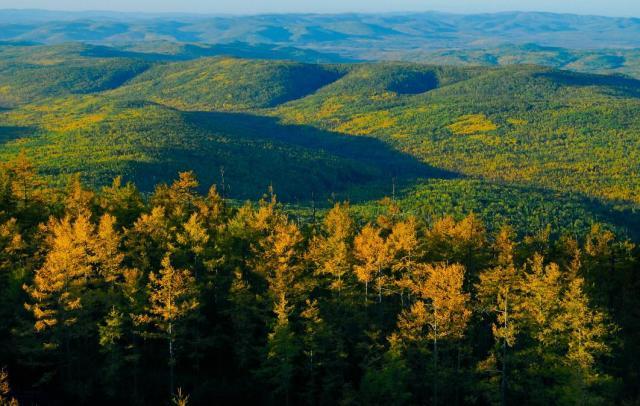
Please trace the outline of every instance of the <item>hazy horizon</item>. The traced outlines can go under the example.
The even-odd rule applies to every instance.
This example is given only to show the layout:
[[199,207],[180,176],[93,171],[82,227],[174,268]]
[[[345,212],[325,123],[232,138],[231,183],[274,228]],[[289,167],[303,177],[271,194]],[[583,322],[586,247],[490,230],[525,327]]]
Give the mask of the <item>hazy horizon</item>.
[[436,12],[466,14],[497,13],[502,12],[543,12],[630,18],[640,17],[640,3],[632,0],[612,0],[606,3],[596,0],[571,0],[560,2],[548,0],[528,0],[508,1],[504,0],[479,2],[471,0],[453,1],[437,0],[433,1],[405,0],[394,1],[392,6],[388,1],[378,0],[352,0],[348,2],[336,0],[326,0],[322,2],[304,3],[293,0],[255,0],[250,3],[229,1],[217,1],[213,3],[201,0],[185,0],[176,5],[176,2],[167,0],[140,0],[136,1],[112,0],[109,7],[104,7],[104,2],[93,0],[59,0],[52,6],[50,0],[0,0],[0,9],[25,11],[36,10],[66,12],[101,12],[146,13],[222,14],[233,15],[305,13],[331,14],[352,13],[391,13]]

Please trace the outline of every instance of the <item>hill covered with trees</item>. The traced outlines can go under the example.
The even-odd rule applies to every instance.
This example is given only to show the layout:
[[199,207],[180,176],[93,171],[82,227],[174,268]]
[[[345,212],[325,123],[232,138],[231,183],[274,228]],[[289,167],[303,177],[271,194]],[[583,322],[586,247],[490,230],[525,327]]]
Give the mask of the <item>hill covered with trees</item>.
[[[77,44],[54,46],[1,46],[0,97],[1,158],[13,159],[23,150],[52,183],[65,184],[65,177],[78,172],[91,185],[103,186],[118,175],[135,182],[145,193],[177,171],[195,170],[205,184],[224,184],[220,192],[233,199],[257,198],[271,184],[285,202],[324,205],[329,196],[363,202],[397,192],[399,198],[432,190],[427,198],[439,208],[449,192],[462,186],[481,189],[473,202],[461,195],[462,205],[482,213],[487,198],[495,202],[501,213],[538,212],[537,224],[586,229],[593,222],[605,222],[633,234],[640,189],[637,178],[640,81],[625,77],[575,73],[534,66],[480,67],[435,66],[414,63],[316,64],[217,57],[180,60],[112,48]],[[555,195],[550,208],[543,194],[529,193],[525,190],[545,189]],[[562,207],[570,206],[586,216],[570,216]]]
[[[288,60],[249,59],[219,55],[226,47],[156,41],[116,46],[77,44],[0,44],[0,368],[0,404],[14,397],[24,404],[164,403],[379,404],[632,404],[639,401],[640,316],[638,312],[640,215],[640,81],[627,76],[582,73],[497,60],[489,66],[446,66],[412,62],[310,63],[316,51],[283,47],[231,46],[239,57],[258,49],[271,55],[299,55]],[[455,58],[484,58],[461,50]]]

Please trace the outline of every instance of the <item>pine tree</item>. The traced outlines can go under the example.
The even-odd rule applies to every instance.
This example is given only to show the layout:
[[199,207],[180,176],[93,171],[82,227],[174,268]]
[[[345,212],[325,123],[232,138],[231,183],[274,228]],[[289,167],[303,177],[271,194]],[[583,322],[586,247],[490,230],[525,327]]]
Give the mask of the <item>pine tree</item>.
[[134,185],[130,182],[123,186],[121,177],[116,177],[110,186],[105,186],[100,191],[98,199],[100,208],[105,212],[112,215],[117,219],[119,228],[125,226],[130,227],[144,210],[145,206],[144,202],[140,193]]

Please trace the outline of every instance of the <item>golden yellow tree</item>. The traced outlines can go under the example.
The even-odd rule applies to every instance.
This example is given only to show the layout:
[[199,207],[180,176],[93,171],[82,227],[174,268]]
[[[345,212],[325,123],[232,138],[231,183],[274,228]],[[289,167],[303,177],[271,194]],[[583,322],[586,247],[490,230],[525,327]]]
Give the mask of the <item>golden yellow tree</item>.
[[417,281],[414,285],[415,294],[425,300],[428,307],[428,313],[427,322],[429,326],[428,337],[433,344],[433,355],[434,381],[434,404],[438,403],[438,343],[442,340],[459,340],[464,336],[471,314],[469,306],[470,295],[463,291],[465,268],[458,264],[438,264],[434,265],[421,265],[416,276]]
[[0,224],[0,278],[6,273],[20,265],[20,259],[22,253],[26,247],[26,243],[22,237],[16,219],[12,218],[5,222]]
[[554,343],[557,337],[550,326],[557,315],[557,307],[561,297],[562,284],[560,268],[556,263],[544,264],[544,259],[540,254],[536,254],[528,263],[527,270],[523,276],[523,282],[521,290],[522,297],[519,311],[523,320],[533,337],[540,342],[550,346]]
[[435,222],[430,229],[426,231],[424,240],[425,250],[431,260],[461,263],[467,266],[471,272],[476,269],[481,263],[481,258],[477,258],[477,255],[482,252],[482,248],[486,245],[486,237],[484,225],[473,213],[458,222],[457,223],[453,217],[447,216]]
[[417,348],[424,349],[427,342],[427,337],[426,330],[430,319],[429,311],[425,302],[421,300],[418,300],[407,309],[405,309],[399,314],[397,324],[398,332],[393,334],[390,342],[401,343],[405,347],[410,344],[416,345]]
[[368,223],[355,238],[354,243],[354,254],[357,264],[354,268],[356,276],[360,282],[365,283],[365,303],[368,303],[368,287],[370,282],[375,278],[378,291],[378,302],[382,302],[382,292],[386,277],[383,272],[385,268],[389,265],[390,260],[385,240],[381,237],[379,229]]
[[79,173],[72,176],[67,187],[67,195],[65,201],[65,212],[73,218],[83,215],[83,216],[90,217],[94,204],[95,194],[94,192],[83,187]]
[[44,183],[38,175],[34,166],[27,157],[23,149],[16,158],[7,165],[12,176],[12,190],[15,197],[21,202],[23,207],[27,206],[30,202],[35,203],[40,200],[39,192]]
[[386,240],[388,252],[391,259],[391,269],[394,274],[395,283],[399,290],[402,304],[404,307],[404,297],[405,291],[410,291],[412,284],[411,277],[415,270],[417,265],[417,258],[418,240],[417,223],[415,218],[411,217],[405,221],[397,222],[392,226],[391,233]]
[[[498,238],[499,250],[499,257],[498,266],[483,271],[479,277],[479,282],[476,286],[477,294],[482,311],[495,317],[492,327],[493,335],[500,354],[500,396],[502,405],[506,404],[507,378],[508,351],[515,343],[517,332],[517,322],[518,316],[517,312],[520,306],[522,283],[522,274],[515,266],[513,262],[513,245],[510,241],[510,234],[507,229],[503,229]],[[493,367],[490,361],[487,366]],[[488,360],[495,360],[495,356]]]
[[10,391],[9,378],[8,374],[5,369],[0,369],[0,406],[18,406],[18,401],[14,398],[10,397]]
[[342,204],[336,203],[333,208],[329,211],[324,219],[323,225],[324,231],[323,235],[314,236],[310,243],[307,259],[313,263],[316,275],[326,275],[333,279],[330,284],[330,289],[338,292],[339,298],[345,283],[345,277],[350,270],[352,261],[351,244],[354,231],[354,224],[349,212],[349,207],[348,203]]
[[294,300],[306,289],[310,289],[310,286],[304,284],[301,278],[303,270],[300,253],[303,237],[298,228],[295,224],[283,219],[274,224],[268,236],[260,240],[258,247],[256,247],[257,261],[254,265],[254,269],[267,279],[269,290],[274,301],[283,293],[287,295],[287,300]]
[[[33,314],[35,318],[35,329],[40,332],[50,328],[59,327],[57,331],[63,332],[78,321],[79,312],[82,307],[82,298],[88,282],[95,277],[90,255],[90,248],[93,244],[92,240],[94,228],[86,215],[80,215],[73,223],[68,216],[60,221],[51,219],[47,227],[50,233],[47,242],[49,250],[42,267],[36,271],[33,281],[33,285],[24,287],[33,302],[25,305]],[[60,343],[53,341],[45,344],[54,347]]]
[[189,270],[177,270],[171,264],[170,258],[167,254],[162,261],[162,268],[157,275],[154,271],[149,274],[148,293],[148,304],[145,309],[145,313],[133,316],[135,322],[139,324],[150,324],[158,331],[148,335],[164,337],[168,343],[170,390],[173,394],[174,384],[174,378],[175,356],[174,345],[177,335],[177,324],[193,312],[199,306],[198,295],[195,279]]
[[95,236],[92,240],[91,248],[92,254],[89,260],[95,264],[98,275],[102,277],[104,281],[113,286],[118,282],[122,281],[124,272],[123,263],[125,255],[121,252],[120,247],[122,240],[122,236],[116,229],[117,218],[109,214],[105,214],[100,219]]
[[166,211],[167,216],[182,222],[192,213],[199,198],[196,193],[196,189],[199,185],[194,173],[191,171],[187,172],[180,172],[178,179],[173,182],[170,186],[164,185],[157,186],[150,200],[152,207],[163,207]]

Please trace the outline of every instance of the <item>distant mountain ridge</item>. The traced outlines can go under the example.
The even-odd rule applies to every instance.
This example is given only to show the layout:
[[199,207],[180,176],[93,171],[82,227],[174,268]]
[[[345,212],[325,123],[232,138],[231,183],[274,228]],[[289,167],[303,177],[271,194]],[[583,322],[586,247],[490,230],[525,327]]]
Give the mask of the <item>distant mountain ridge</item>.
[[579,49],[614,48],[640,48],[640,19],[531,12],[509,12],[490,14],[451,14],[435,12],[375,14],[283,14],[234,16],[179,14],[148,14],[101,12],[81,12],[75,13],[35,10],[0,10],[0,41],[32,41],[50,44],[78,41],[110,44],[154,40],[219,44],[235,42],[274,44],[328,51],[357,59],[367,55],[372,48],[384,51],[399,50],[434,50],[452,48],[474,49],[499,46],[508,43],[516,44],[535,43],[543,45]]

